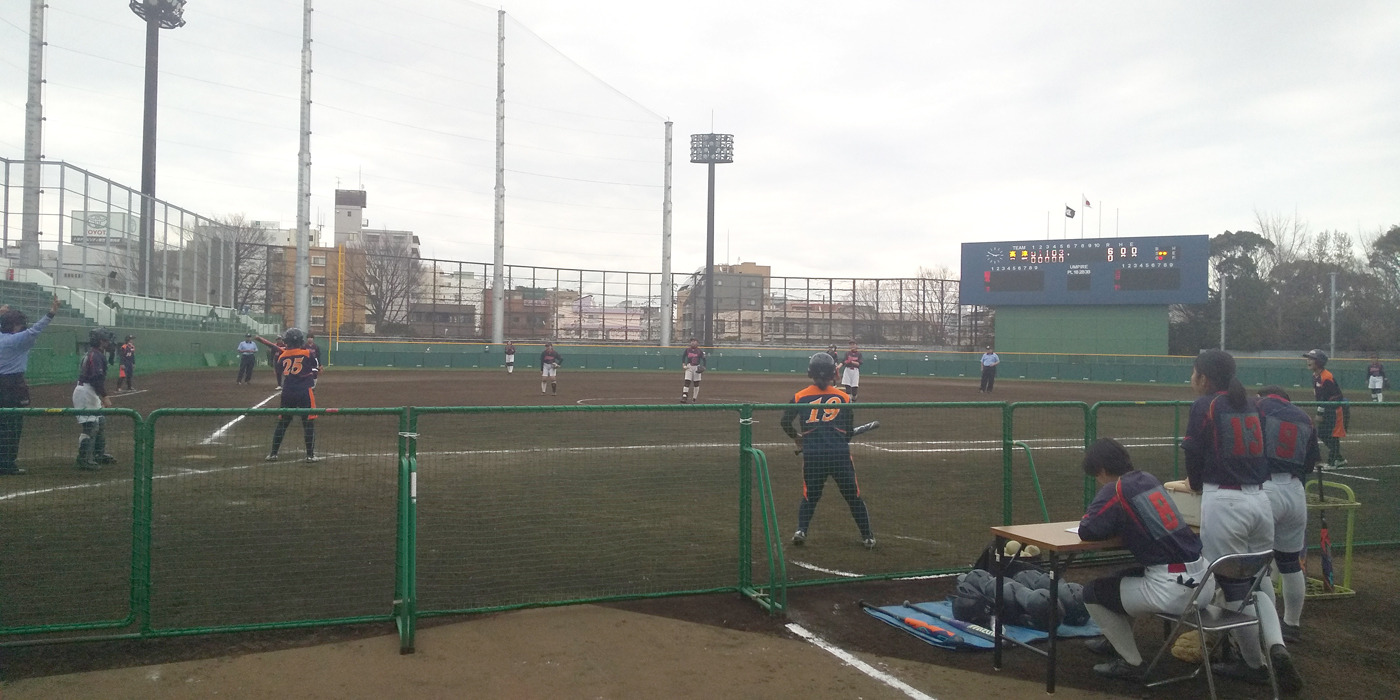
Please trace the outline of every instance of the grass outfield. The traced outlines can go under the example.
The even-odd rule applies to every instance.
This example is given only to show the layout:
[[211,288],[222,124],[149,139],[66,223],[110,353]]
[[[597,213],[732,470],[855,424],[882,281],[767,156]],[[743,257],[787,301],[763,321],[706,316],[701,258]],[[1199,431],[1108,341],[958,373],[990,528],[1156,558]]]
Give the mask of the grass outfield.
[[[800,377],[707,373],[700,407],[679,407],[680,372],[561,372],[559,396],[542,396],[533,371],[329,370],[316,391],[318,405],[345,408],[417,406],[640,406],[635,409],[425,414],[418,420],[418,579],[420,612],[463,610],[589,598],[732,587],[739,572],[738,412],[715,404],[781,402],[804,385]],[[257,385],[236,386],[231,371],[181,372],[136,378],[140,393],[116,396],[113,404],[147,414],[160,407],[236,408],[220,415],[166,416],[156,421],[152,537],[152,624],[157,630],[390,614],[394,598],[398,415],[329,415],[317,419],[319,464],[301,463],[301,425],[292,422],[278,463],[265,463],[274,418],[241,412],[276,396],[270,374],[260,368]],[[857,439],[852,452],[880,546],[866,552],[841,497],[829,484],[803,549],[785,548],[787,574],[796,581],[957,568],[969,565],[1003,515],[1002,409],[996,404],[937,407],[868,407],[857,404],[857,422],[880,419],[881,429]],[[20,461],[30,474],[0,479],[0,627],[122,620],[129,606],[133,524],[132,423],[111,419],[108,438],[119,463],[95,474],[71,468],[78,430],[71,416],[27,418]],[[1013,437],[1030,445],[1051,519],[1074,519],[1082,512],[1085,485],[1077,466],[1085,433],[1082,407],[1029,405],[1014,410]],[[1358,539],[1394,539],[1397,438],[1380,412],[1359,404],[1347,452],[1353,467],[1337,474],[1369,507],[1358,521]],[[1172,440],[1176,408],[1135,406],[1102,409],[1099,434],[1124,439],[1140,467],[1170,479],[1177,453]],[[1008,402],[1187,401],[1188,386],[1002,381],[991,398]],[[780,536],[791,536],[801,489],[800,461],[778,427],[778,410],[758,409],[752,439],[769,456]],[[868,402],[979,402],[976,380],[867,377],[859,399]],[[1042,517],[1024,452],[1017,450],[1012,473],[1014,520],[1025,522]],[[34,406],[68,406],[67,387],[38,387]],[[754,516],[755,581],[762,580],[768,567]]]

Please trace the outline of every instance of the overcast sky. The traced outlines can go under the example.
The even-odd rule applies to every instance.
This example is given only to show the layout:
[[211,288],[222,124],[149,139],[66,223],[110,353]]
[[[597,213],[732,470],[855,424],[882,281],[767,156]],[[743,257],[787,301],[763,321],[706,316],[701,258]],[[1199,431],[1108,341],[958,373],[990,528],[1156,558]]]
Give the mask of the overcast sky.
[[[1341,230],[1360,238],[1400,222],[1400,2],[933,2],[715,1],[702,4],[646,1],[506,0],[507,263],[652,272],[660,269],[664,120],[674,121],[674,270],[685,273],[704,264],[706,166],[689,163],[689,135],[713,131],[735,135],[735,163],[717,166],[716,258],[771,265],[776,276],[901,277],[944,266],[956,274],[960,242],[1030,239],[1068,235],[1186,235],[1254,228],[1255,212],[1296,214],[1314,231]],[[454,1],[320,0],[313,16],[313,223],[331,220],[334,188],[366,188],[370,226],[414,230],[427,257],[492,261],[497,7]],[[300,0],[189,1],[185,27],[162,32],[158,197],[200,213],[295,223],[301,7]],[[139,187],[144,28],[123,1],[50,2],[47,24],[44,155]],[[22,159],[29,0],[0,2],[0,156]],[[1066,204],[1081,214],[1067,223]]]

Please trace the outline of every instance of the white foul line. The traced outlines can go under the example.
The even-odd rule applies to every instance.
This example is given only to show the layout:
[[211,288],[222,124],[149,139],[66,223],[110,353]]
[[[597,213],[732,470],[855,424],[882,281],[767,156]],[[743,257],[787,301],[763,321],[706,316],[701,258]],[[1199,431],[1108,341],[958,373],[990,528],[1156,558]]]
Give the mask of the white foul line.
[[794,560],[791,563],[797,566],[822,573],[851,578],[856,578],[862,576],[861,574],[819,567],[815,565],[800,561]]
[[831,654],[870,677],[904,693],[907,697],[917,700],[934,700],[936,699],[903,682],[891,675],[877,669],[847,652],[818,637],[796,623],[786,624],[786,629]]
[[[207,438],[200,442],[201,445],[209,445],[219,438],[234,425],[245,418],[247,414],[241,414],[226,424],[215,431]],[[255,409],[260,408],[274,398],[280,395],[280,391],[271,395],[251,408]]]

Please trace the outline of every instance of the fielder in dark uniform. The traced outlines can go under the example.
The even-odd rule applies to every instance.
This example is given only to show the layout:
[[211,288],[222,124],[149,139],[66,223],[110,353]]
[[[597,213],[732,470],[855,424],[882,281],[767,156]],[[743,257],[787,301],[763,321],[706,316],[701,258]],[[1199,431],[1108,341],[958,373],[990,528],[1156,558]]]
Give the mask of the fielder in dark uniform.
[[[316,408],[313,389],[319,374],[320,367],[316,357],[310,350],[304,347],[306,335],[299,328],[288,328],[281,338],[287,346],[279,351],[278,362],[282,377],[281,408]],[[321,461],[315,454],[315,415],[303,415],[302,422],[307,463]],[[272,447],[266,461],[278,461],[281,443],[293,416],[285,414],[279,416],[274,433]],[[269,347],[277,347],[277,345],[258,336],[258,341]]]
[[553,347],[552,343],[546,343],[545,348],[540,357],[542,371],[541,394],[545,395],[547,386],[553,395],[557,395],[557,369],[562,364],[563,358]]
[[[865,547],[869,550],[877,544],[871,529],[867,507],[861,496],[849,448],[854,417],[846,393],[832,386],[836,372],[836,363],[828,353],[816,353],[809,360],[808,375],[815,383],[795,394],[789,402],[795,405],[785,410],[780,424],[785,433],[796,441],[803,454],[803,497],[799,506],[798,527],[791,542],[800,547],[807,540],[807,531],[827,479],[833,478],[846,501],[858,527]],[[800,421],[800,430],[793,425]]]
[[[1336,467],[1345,466],[1349,463],[1342,455],[1340,439],[1346,437],[1346,421],[1348,410],[1344,405],[1317,407],[1317,431],[1319,437],[1328,450],[1328,465]],[[1303,355],[1309,369],[1314,375],[1315,400],[1319,402],[1329,402],[1344,403],[1346,400],[1331,372],[1325,369],[1329,357],[1319,349],[1313,349]]]
[[[54,296],[48,313],[31,327],[27,327],[27,319],[24,313],[7,305],[0,306],[0,408],[27,408],[30,404],[30,392],[24,377],[29,354],[39,335],[53,319],[59,307],[59,299]],[[15,414],[0,414],[0,476],[25,474],[25,470],[17,467],[16,462],[22,430],[23,417]]]
[[691,337],[688,347],[684,350],[682,355],[684,372],[683,387],[680,403],[693,403],[697,401],[703,374],[706,368],[706,354],[698,345],[698,339]]
[[850,397],[851,402],[856,402],[859,389],[860,368],[863,357],[858,348],[856,341],[852,340],[849,349],[840,363],[842,367],[841,384]]

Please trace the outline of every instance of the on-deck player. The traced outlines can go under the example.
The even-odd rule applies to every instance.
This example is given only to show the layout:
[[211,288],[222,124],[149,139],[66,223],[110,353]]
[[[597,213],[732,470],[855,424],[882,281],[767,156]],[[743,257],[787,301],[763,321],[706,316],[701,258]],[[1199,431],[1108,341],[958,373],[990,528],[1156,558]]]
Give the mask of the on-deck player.
[[[800,546],[805,543],[809,526],[827,479],[834,479],[841,494],[846,500],[866,548],[873,549],[876,543],[871,530],[867,506],[861,497],[857,479],[850,453],[849,444],[854,423],[853,409],[848,406],[849,396],[831,385],[835,378],[836,364],[828,353],[816,353],[809,360],[808,374],[814,384],[796,393],[788,402],[794,405],[785,410],[780,422],[781,427],[788,436],[793,438],[802,452],[804,486],[798,514],[798,527],[792,539],[793,545]],[[793,425],[800,420],[800,430]]]
[[[277,357],[282,377],[281,408],[316,408],[313,388],[319,375],[320,365],[315,355],[308,349],[304,347],[306,336],[300,329],[293,327],[286,330],[281,338],[286,347],[282,347]],[[302,415],[306,462],[316,462],[322,459],[315,454],[315,415]],[[281,443],[293,416],[289,414],[280,415],[274,431],[272,447],[265,461],[278,461]],[[278,345],[259,336],[256,341],[275,349]]]
[[1367,384],[1372,396],[1374,402],[1383,402],[1383,391],[1388,385],[1388,379],[1385,374],[1384,368],[1379,359],[1378,353],[1371,353],[1371,361],[1367,369]]
[[697,338],[691,337],[688,346],[683,352],[683,367],[684,373],[683,386],[680,403],[694,403],[698,398],[702,376],[706,368],[707,357],[705,352],[699,347]]
[[546,343],[545,348],[541,354],[540,359],[542,371],[541,394],[545,395],[547,386],[552,394],[557,396],[557,371],[564,358],[553,347],[552,343]]
[[858,348],[856,340],[852,340],[841,364],[843,368],[841,382],[852,403],[856,401],[859,388],[860,368],[862,360],[862,355]]
[[1119,537],[1139,565],[1090,582],[1084,589],[1084,603],[1092,619],[1101,627],[1104,636],[1085,643],[1092,652],[1117,658],[1094,666],[1094,672],[1107,677],[1134,680],[1142,679],[1142,658],[1133,633],[1133,618],[1159,613],[1179,613],[1197,586],[1206,584],[1204,575],[1209,563],[1201,557],[1202,545],[1199,536],[1194,533],[1156,476],[1135,469],[1127,450],[1115,440],[1102,437],[1086,450],[1082,465],[1084,473],[1094,478],[1101,488],[1078,525],[1078,533],[1083,541],[1098,541]]
[[135,391],[132,382],[134,374],[134,369],[136,350],[134,343],[135,335],[128,335],[117,351],[117,356],[119,363],[119,378],[116,391],[122,391],[122,381],[125,380],[126,391]]
[[1300,638],[1300,621],[1306,590],[1306,577],[1302,570],[1300,555],[1304,547],[1307,522],[1305,480],[1320,460],[1317,434],[1307,413],[1292,404],[1289,396],[1282,387],[1270,386],[1258,391],[1258,406],[1263,422],[1265,453],[1269,463],[1272,478],[1263,485],[1270,500],[1274,517],[1274,547],[1276,564],[1281,577],[1284,606],[1282,633],[1286,642],[1297,642]]
[[[1342,455],[1340,439],[1346,437],[1346,407],[1342,405],[1335,406],[1318,406],[1316,412],[1318,416],[1317,429],[1319,437],[1328,449],[1328,465],[1336,467],[1345,466],[1349,463]],[[1329,358],[1321,349],[1313,349],[1303,355],[1309,369],[1314,375],[1313,383],[1316,402],[1345,402],[1345,398],[1331,372],[1325,368]]]
[[[1202,494],[1200,536],[1205,557],[1212,561],[1226,554],[1260,552],[1274,549],[1273,510],[1262,484],[1270,479],[1261,417],[1254,399],[1248,396],[1236,375],[1236,363],[1229,353],[1216,349],[1202,350],[1194,361],[1191,385],[1199,396],[1191,406],[1182,445],[1190,488]],[[1276,609],[1272,604],[1259,605],[1259,625],[1231,631],[1244,659],[1212,666],[1220,674],[1256,683],[1269,683],[1264,663],[1263,650],[1267,650],[1281,688],[1293,692],[1302,687],[1302,680],[1285,646]],[[1240,610],[1249,592],[1249,581],[1217,576],[1217,583],[1223,590],[1227,607],[1254,617],[1255,609]],[[1263,593],[1273,595],[1267,585]]]
[[[77,384],[72,392],[72,401],[74,409],[90,409],[111,408],[111,402],[105,387],[109,352],[116,337],[109,329],[96,328],[89,331],[89,349],[80,366]],[[110,464],[116,461],[112,455],[106,453],[105,436],[105,417],[100,415],[81,415],[76,418],[82,430],[79,440],[78,453],[74,464],[79,470],[98,470],[102,464]]]

